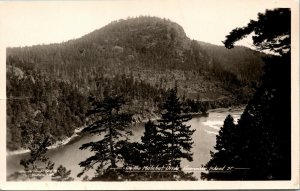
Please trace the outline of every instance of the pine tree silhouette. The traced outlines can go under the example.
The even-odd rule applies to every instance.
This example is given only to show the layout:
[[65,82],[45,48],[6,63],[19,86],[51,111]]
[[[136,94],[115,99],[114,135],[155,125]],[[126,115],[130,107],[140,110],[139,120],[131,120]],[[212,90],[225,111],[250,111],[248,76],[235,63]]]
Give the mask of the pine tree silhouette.
[[193,142],[191,137],[195,130],[191,130],[189,125],[185,125],[184,123],[191,119],[191,115],[184,114],[183,111],[182,105],[177,96],[177,89],[171,89],[168,94],[167,98],[161,109],[162,109],[162,117],[158,121],[157,127],[158,131],[161,136],[160,141],[159,139],[159,144],[164,146],[163,150],[161,154],[164,159],[164,164],[169,165],[173,167],[180,167],[180,160],[183,158],[189,161],[193,161],[192,155],[193,155],[190,151],[192,147]]
[[127,135],[132,134],[128,127],[131,123],[132,114],[123,113],[120,111],[124,103],[123,99],[119,96],[115,96],[113,97],[106,97],[103,101],[99,102],[95,101],[93,104],[93,109],[88,112],[87,115],[95,115],[97,114],[101,116],[94,122],[83,130],[83,132],[94,134],[103,134],[104,136],[102,139],[96,142],[91,142],[84,144],[80,147],[81,150],[85,149],[89,149],[96,154],[79,163],[80,166],[84,168],[80,174],[76,175],[79,177],[85,172],[92,168],[95,164],[99,164],[96,170],[97,174],[96,179],[111,179],[113,180],[118,179],[118,173],[117,171],[119,158],[121,157],[119,152],[122,146],[119,141],[128,141]]

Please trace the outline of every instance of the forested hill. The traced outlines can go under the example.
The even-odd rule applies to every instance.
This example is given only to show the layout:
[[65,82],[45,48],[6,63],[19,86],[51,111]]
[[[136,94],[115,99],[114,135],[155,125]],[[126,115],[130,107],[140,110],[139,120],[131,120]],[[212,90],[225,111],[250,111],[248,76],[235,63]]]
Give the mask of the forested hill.
[[8,148],[12,150],[22,147],[21,138],[21,131],[27,126],[37,126],[38,131],[46,130],[58,140],[70,135],[74,132],[74,128],[83,125],[87,122],[84,115],[88,107],[88,98],[94,97],[101,100],[105,95],[116,94],[122,94],[128,102],[128,110],[144,118],[153,116],[158,108],[157,106],[164,97],[164,91],[177,85],[179,94],[188,107],[193,111],[199,110],[199,103],[205,103],[206,107],[219,107],[245,103],[253,92],[253,85],[258,84],[261,73],[262,61],[262,54],[248,48],[240,47],[230,50],[226,48],[189,39],[181,26],[169,20],[152,17],[139,17],[115,21],[78,39],[68,41],[63,43],[19,48],[7,48],[7,112]]

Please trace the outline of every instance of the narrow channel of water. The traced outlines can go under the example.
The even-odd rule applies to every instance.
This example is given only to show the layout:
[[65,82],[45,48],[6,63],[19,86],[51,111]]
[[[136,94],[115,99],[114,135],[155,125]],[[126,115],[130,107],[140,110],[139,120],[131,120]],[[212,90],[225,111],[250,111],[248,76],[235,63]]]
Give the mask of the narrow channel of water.
[[[196,116],[186,123],[191,126],[192,129],[196,129],[192,137],[194,142],[192,150],[193,154],[193,161],[191,162],[185,161],[187,160],[182,161],[182,167],[200,168],[202,164],[204,164],[209,161],[210,157],[210,151],[214,151],[213,147],[215,146],[216,136],[220,128],[223,124],[223,122],[227,115],[231,114],[236,121],[242,113],[244,108],[227,109],[221,108],[223,109],[215,109],[210,111],[208,116]],[[81,167],[77,164],[93,154],[87,150],[79,150],[80,146],[85,143],[99,140],[99,136],[85,136],[78,139],[72,141],[66,145],[53,149],[48,152],[48,156],[51,161],[55,162],[55,168],[61,164],[72,171],[71,176],[75,178],[75,180],[81,180],[75,176],[81,171]],[[7,161],[7,176],[17,171],[22,170],[22,166],[19,164],[21,159],[26,157],[30,154],[25,154],[11,155],[6,157]],[[134,135],[129,138],[133,142],[137,141],[141,141],[141,137],[144,132],[144,128],[143,124],[139,124],[132,127],[132,131]],[[94,172],[91,171],[85,174],[89,176],[93,178]],[[200,177],[200,172],[198,171],[193,174],[199,179]],[[43,180],[50,179],[49,177]]]

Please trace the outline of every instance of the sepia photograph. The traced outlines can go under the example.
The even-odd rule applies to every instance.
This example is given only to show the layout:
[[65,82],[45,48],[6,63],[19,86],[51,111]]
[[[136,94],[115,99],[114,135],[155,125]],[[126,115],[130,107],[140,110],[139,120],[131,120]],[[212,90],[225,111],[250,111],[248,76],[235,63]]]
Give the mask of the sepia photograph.
[[249,189],[280,188],[299,189],[299,3],[292,0],[249,0],[245,1],[231,0],[140,0],[105,0],[101,1],[0,1],[1,79],[1,152],[1,189],[29,189],[33,190],[56,189],[141,189]]

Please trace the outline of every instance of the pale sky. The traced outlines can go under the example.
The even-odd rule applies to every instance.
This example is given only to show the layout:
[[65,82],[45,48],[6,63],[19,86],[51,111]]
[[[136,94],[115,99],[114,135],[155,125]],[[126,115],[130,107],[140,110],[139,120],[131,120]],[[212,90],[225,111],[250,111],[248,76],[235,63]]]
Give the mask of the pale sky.
[[[271,9],[277,7],[289,7],[286,3],[293,0],[190,0],[107,0],[103,1],[39,1],[21,2],[23,1],[4,2],[0,2],[0,42],[6,46],[27,46],[41,44],[57,43],[80,37],[104,26],[112,21],[129,17],[134,17],[142,15],[151,16],[157,16],[163,18],[167,18],[181,25],[189,38],[214,44],[221,45],[227,34],[234,28],[244,26],[252,19],[256,19],[259,12],[265,12],[266,9]],[[250,45],[250,41],[245,40],[239,44]]]

